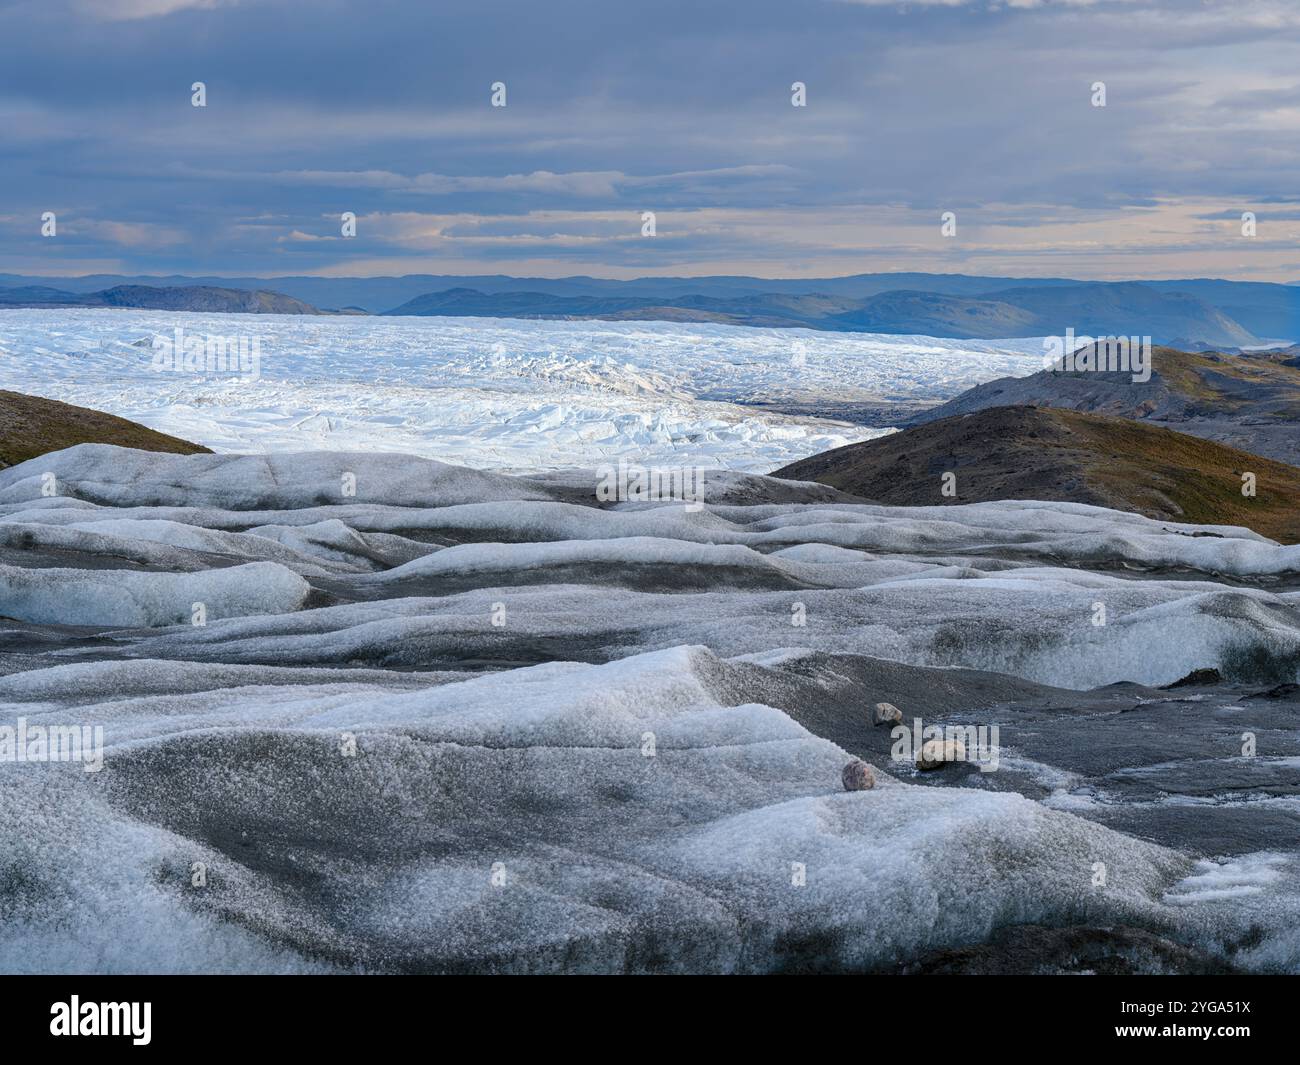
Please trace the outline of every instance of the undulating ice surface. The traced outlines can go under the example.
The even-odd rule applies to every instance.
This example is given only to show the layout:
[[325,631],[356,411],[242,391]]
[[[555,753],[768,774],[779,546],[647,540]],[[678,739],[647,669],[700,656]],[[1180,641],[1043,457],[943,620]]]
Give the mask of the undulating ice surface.
[[[0,471],[0,970],[325,971],[926,971],[955,947],[982,965],[1016,928],[1090,928],[1135,968],[1300,970],[1300,552],[1238,528],[1179,526],[1088,506],[1030,501],[914,509],[842,504],[824,487],[715,471],[694,500],[598,505],[595,472],[518,478],[401,455],[339,452],[179,457],[88,444]],[[999,726],[993,769],[964,762],[922,774],[870,715],[880,701],[899,707],[906,725]],[[103,763],[18,761],[13,735],[55,725],[103,730]],[[875,767],[875,788],[846,793],[840,774],[852,757]],[[1079,967],[1069,952],[1040,958],[1043,972]]]
[[[545,322],[503,319],[264,316],[85,310],[0,310],[0,388],[53,398],[117,414],[220,451],[333,449],[404,452],[484,468],[522,471],[614,462],[680,463],[767,472],[785,463],[883,432],[816,416],[848,405],[945,400],[980,382],[1041,370],[1042,346],[1039,340],[977,341],[666,323]],[[244,342],[245,366],[232,372],[159,370],[163,341],[175,346],[179,327],[184,341],[220,338]],[[776,413],[741,404],[775,404],[800,414]]]

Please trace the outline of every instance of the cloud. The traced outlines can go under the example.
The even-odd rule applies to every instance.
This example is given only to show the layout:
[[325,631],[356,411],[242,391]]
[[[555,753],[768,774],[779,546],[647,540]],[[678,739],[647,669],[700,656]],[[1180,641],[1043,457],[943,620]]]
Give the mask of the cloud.
[[[541,171],[523,174],[456,176],[429,172],[409,176],[385,170],[356,171],[288,170],[266,175],[276,180],[307,185],[344,188],[367,188],[436,195],[463,192],[524,192],[604,197],[615,195],[617,185],[625,183],[627,177],[618,171],[557,173]],[[259,175],[246,175],[253,179]]]
[[[370,0],[362,19],[353,5],[159,0],[81,0],[79,20],[61,3],[0,6],[0,117],[7,214],[21,220],[0,252],[0,268],[39,260],[55,273],[74,260],[126,258],[136,273],[315,272],[384,262],[488,264],[507,273],[527,265],[546,272],[701,271],[744,264],[772,275],[985,266],[998,273],[1214,273],[1290,278],[1294,260],[1274,245],[1300,203],[1300,78],[1293,72],[1300,11],[1293,1],[1085,0],[856,0],[791,7],[788,0],[748,0],[741,19],[732,6],[673,0],[481,4],[481,0]],[[1226,220],[1252,204],[1273,205],[1268,241],[1234,242]],[[60,239],[41,243],[30,221],[58,204],[70,205]],[[936,217],[949,208],[959,213],[961,240],[938,243]],[[339,239],[337,218],[350,210],[361,220],[356,239]],[[640,211],[657,212],[659,237],[640,239]],[[492,108],[489,86],[505,79],[510,106]],[[192,81],[208,83],[208,107],[190,106]],[[808,84],[808,107],[791,107],[790,83]],[[1092,108],[1090,85],[1106,82],[1108,106]]]
[[236,4],[240,0],[75,0],[76,9],[95,18],[111,21],[125,21],[155,18],[172,14],[179,11],[196,9],[205,10]]
[[140,249],[177,245],[186,241],[188,235],[182,228],[157,223],[83,219],[73,217],[65,227],[65,233],[76,236],[92,235],[105,242],[125,248]]
[[332,236],[325,234],[311,234],[297,229],[293,229],[275,239],[280,242],[306,243],[332,241],[342,239],[341,235]]
[[350,171],[314,170],[283,170],[268,174],[230,174],[232,178],[246,180],[270,179],[278,182],[325,187],[378,190],[433,195],[484,192],[527,193],[549,196],[583,197],[589,199],[613,198],[623,191],[635,189],[665,189],[686,184],[696,188],[788,177],[799,173],[795,168],[780,164],[731,167],[657,174],[633,175],[615,170],[556,173],[551,171],[498,175],[451,175],[429,172],[409,176],[386,170]]
[[839,2],[868,7],[888,7],[904,11],[909,8],[977,6],[995,10],[1003,8],[1020,9],[1033,9],[1051,6],[1070,7],[1091,7],[1103,4],[1130,4],[1143,2],[1140,0],[837,0]]

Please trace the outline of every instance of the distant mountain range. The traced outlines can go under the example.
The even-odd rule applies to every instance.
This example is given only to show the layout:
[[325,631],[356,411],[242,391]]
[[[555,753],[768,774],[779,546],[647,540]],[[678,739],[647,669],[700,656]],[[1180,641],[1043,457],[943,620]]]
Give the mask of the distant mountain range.
[[81,293],[45,286],[25,286],[0,288],[0,307],[51,308],[61,307],[116,308],[205,312],[280,314],[318,314],[325,313],[300,300],[273,291],[197,286],[156,287],[133,285],[120,285],[105,290]]
[[1069,327],[1079,334],[1150,335],[1156,343],[1191,343],[1235,347],[1261,342],[1252,332],[1199,298],[1179,293],[1164,293],[1135,282],[1009,289],[979,297],[906,290],[888,291],[862,299],[824,294],[796,295],[774,294],[722,297],[695,294],[668,298],[648,296],[556,296],[538,292],[486,293],[466,287],[426,294],[386,312],[392,315],[497,316],[524,318],[654,319],[771,327],[802,327],[824,330],[926,335],[970,339],[986,339],[1062,334]]
[[1300,338],[1300,286],[1206,279],[1138,282],[1096,282],[959,275],[895,273],[816,279],[766,279],[739,277],[646,278],[624,281],[578,277],[559,279],[417,275],[395,278],[266,278],[174,277],[130,278],[107,275],[53,279],[0,274],[0,306],[119,306],[163,309],[265,313],[348,313],[545,318],[647,319],[990,339],[1062,333],[1151,336],[1154,342],[1190,348],[1235,349]]

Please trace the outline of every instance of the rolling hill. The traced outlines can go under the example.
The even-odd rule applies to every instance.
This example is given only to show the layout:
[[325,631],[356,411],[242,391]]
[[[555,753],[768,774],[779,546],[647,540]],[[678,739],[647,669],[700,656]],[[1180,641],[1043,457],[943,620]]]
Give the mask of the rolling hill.
[[98,411],[43,398],[0,390],[0,468],[15,465],[35,457],[83,443],[113,444],[138,450],[184,454],[210,453],[208,448],[155,431],[128,420]]
[[1293,349],[1230,355],[1214,352],[1190,353],[1158,346],[1152,350],[1152,374],[1148,382],[1134,382],[1128,373],[1043,371],[1023,378],[1002,378],[974,387],[941,405],[914,416],[907,424],[915,425],[996,407],[1036,405],[1142,420],[1295,465],[1300,465],[1300,360]]
[[282,314],[319,314],[326,313],[300,300],[273,291],[200,286],[156,287],[133,285],[123,285],[96,292],[80,293],[43,286],[0,288],[0,307],[23,308],[104,308],[109,307],[135,309],[223,313]]
[[[1043,407],[1005,406],[947,418],[801,460],[775,471],[773,476],[819,483],[888,505],[946,505],[1010,499],[1075,502],[1135,512],[1153,518],[1189,523],[1243,526],[1284,543],[1300,543],[1300,469],[1207,440],[1131,419]],[[1243,473],[1256,474],[1256,497],[1242,496]],[[941,490],[945,472],[955,473],[956,496],[948,497]]]

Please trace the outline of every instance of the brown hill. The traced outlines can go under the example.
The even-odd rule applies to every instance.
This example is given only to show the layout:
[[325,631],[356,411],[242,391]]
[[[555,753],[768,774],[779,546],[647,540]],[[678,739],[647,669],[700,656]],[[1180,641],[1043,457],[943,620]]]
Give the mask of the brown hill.
[[[1134,420],[1044,407],[1016,406],[991,408],[918,426],[886,437],[825,452],[774,471],[777,477],[813,481],[891,505],[941,505],[1012,499],[1078,502],[1140,513],[1153,518],[1199,524],[1242,525],[1284,543],[1300,543],[1300,469],[1208,440]],[[1256,497],[1242,496],[1243,473],[1256,474]],[[955,473],[955,498],[940,494],[944,472]]]
[[210,449],[152,430],[131,421],[105,413],[52,400],[0,390],[0,468],[14,465],[37,456],[83,443],[106,443],[142,450],[185,454],[210,453]]
[[1134,382],[1128,373],[1042,371],[1023,378],[1001,378],[977,386],[943,404],[917,415],[907,424],[914,425],[990,408],[1025,405],[1054,407],[1142,420],[1300,466],[1300,364],[1291,350],[1229,354],[1214,352],[1191,353],[1157,346],[1153,349],[1151,380]]

